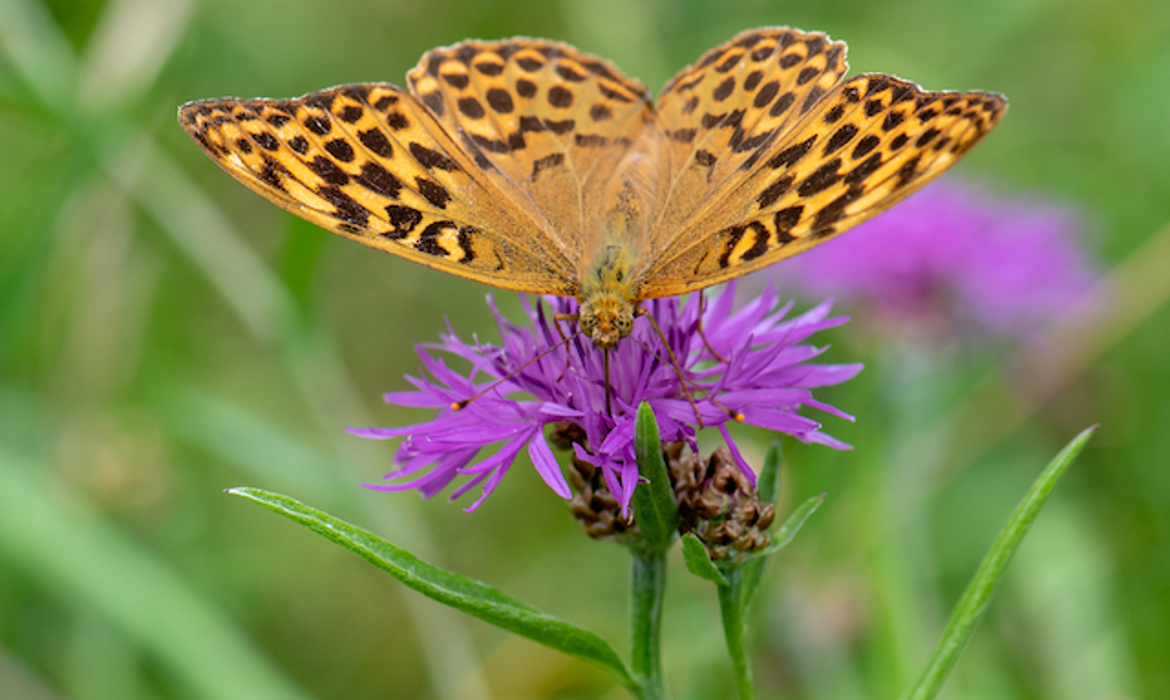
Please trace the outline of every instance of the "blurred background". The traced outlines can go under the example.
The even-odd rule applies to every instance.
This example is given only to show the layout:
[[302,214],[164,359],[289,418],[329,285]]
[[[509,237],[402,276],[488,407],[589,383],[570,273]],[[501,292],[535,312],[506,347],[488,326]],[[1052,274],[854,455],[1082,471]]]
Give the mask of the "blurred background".
[[[1002,219],[1052,211],[1083,284],[1009,332],[950,314],[965,293],[984,300],[998,285],[994,260],[973,285],[932,297],[931,314],[881,309],[881,297],[840,290],[838,303],[855,321],[817,337],[831,362],[866,362],[865,373],[817,396],[859,417],[856,424],[825,416],[826,430],[857,447],[852,453],[787,443],[781,511],[825,491],[827,504],[774,564],[755,621],[760,697],[843,700],[898,697],[921,669],[958,594],[1015,502],[1059,447],[1090,423],[1102,426],[1031,532],[943,697],[1096,700],[1170,697],[1170,279],[1170,5],[1162,0],[1073,0],[750,2],[603,0],[312,2],[305,0],[0,0],[0,699],[625,698],[602,671],[440,608],[340,548],[221,490],[248,484],[292,495],[385,536],[403,547],[600,633],[625,651],[626,551],[582,536],[566,507],[522,461],[475,514],[445,500],[363,490],[390,468],[392,446],[349,437],[346,426],[398,425],[426,418],[380,404],[419,365],[411,344],[435,339],[447,319],[462,335],[496,339],[481,285],[435,273],[327,235],[241,187],[198,151],[175,121],[178,103],[225,95],[286,97],[344,82],[402,80],[424,50],[470,37],[547,36],[599,53],[655,88],[702,52],[748,27],[787,23],[848,41],[853,72],[890,71],[935,88],[996,90],[1012,99],[1006,121],[944,181]],[[679,698],[731,698],[715,596],[675,560],[668,595],[666,658],[670,683]],[[772,279],[816,278],[800,257],[777,266]],[[798,311],[837,290],[794,285]],[[740,443],[757,460],[770,437],[745,431]],[[514,294],[495,294],[506,313],[519,318]],[[1041,285],[1053,262],[1026,276]]]

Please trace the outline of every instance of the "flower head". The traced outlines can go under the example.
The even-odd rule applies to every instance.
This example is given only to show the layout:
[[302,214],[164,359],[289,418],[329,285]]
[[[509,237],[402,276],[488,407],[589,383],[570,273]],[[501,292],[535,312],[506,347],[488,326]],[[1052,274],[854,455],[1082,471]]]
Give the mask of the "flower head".
[[[788,319],[792,303],[780,307],[776,295],[768,290],[738,310],[732,310],[733,289],[729,288],[700,307],[700,298],[651,300],[644,305],[663,331],[661,338],[646,318],[638,318],[633,333],[609,353],[607,377],[605,353],[555,315],[576,313],[576,301],[552,296],[535,305],[523,297],[528,323],[520,326],[506,320],[488,298],[502,338],[501,346],[464,341],[450,327],[439,343],[417,347],[424,372],[407,378],[415,390],[386,394],[386,402],[401,406],[439,409],[432,421],[396,428],[351,429],[352,434],[374,439],[404,438],[394,458],[399,467],[385,476],[395,483],[368,485],[381,490],[417,489],[428,498],[460,478],[452,499],[478,486],[482,494],[467,510],[474,510],[498,485],[521,450],[526,450],[540,476],[553,491],[567,500],[572,495],[543,430],[549,423],[576,425],[581,437],[571,445],[576,457],[601,470],[606,487],[626,511],[639,478],[633,443],[636,409],[645,400],[653,409],[664,442],[686,441],[693,446],[698,425],[719,428],[740,470],[754,480],[725,426],[734,419],[840,449],[849,447],[821,431],[821,424],[797,413],[802,404],[852,421],[851,416],[812,398],[812,388],[844,382],[861,370],[860,364],[832,365],[809,363],[824,350],[804,343],[813,333],[846,322],[844,317],[830,317],[828,302]],[[470,362],[470,372],[457,372],[432,352],[438,350]],[[495,444],[499,449],[484,458],[480,451]],[[474,396],[464,408],[452,407]]]
[[1078,240],[1078,220],[1074,209],[1031,200],[1001,200],[949,180],[931,185],[910,199],[837,240],[801,256],[781,270],[787,281],[814,296],[833,295],[845,301],[860,300],[884,318],[901,325],[944,324],[950,331],[959,328],[1023,337],[1066,308],[1089,289],[1097,276]]

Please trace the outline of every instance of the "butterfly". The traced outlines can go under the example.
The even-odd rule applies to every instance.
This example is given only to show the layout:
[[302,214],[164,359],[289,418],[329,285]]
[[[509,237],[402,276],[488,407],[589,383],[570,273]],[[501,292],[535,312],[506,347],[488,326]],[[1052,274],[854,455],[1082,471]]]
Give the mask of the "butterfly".
[[179,109],[180,123],[210,157],[237,179],[283,208],[342,236],[433,268],[513,291],[577,297],[579,329],[605,350],[630,334],[642,300],[685,293],[735,278],[804,251],[882,212],[944,172],[995,127],[1007,109],[1004,96],[986,92],[932,92],[894,76],[872,72],[847,79],[846,45],[821,33],[772,26],[748,31],[709,51],[666,83],[656,105],[643,84],[622,74],[614,65],[561,42],[521,37],[497,41],[470,40],[429,51],[407,75],[408,90],[386,83],[347,84],[291,99],[214,99],[189,102]]

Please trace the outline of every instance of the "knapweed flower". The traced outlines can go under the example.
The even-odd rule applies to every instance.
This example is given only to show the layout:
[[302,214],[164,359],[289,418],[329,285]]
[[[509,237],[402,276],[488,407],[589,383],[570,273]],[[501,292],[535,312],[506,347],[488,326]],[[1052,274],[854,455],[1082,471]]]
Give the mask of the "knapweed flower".
[[1097,276],[1079,241],[1078,216],[1074,209],[1032,199],[1003,200],[951,180],[932,184],[893,209],[765,275],[782,275],[785,283],[816,297],[831,295],[845,303],[860,302],[884,320],[903,325],[945,326],[948,335],[977,333],[1025,337],[1077,301],[1093,284]]
[[[637,319],[633,333],[610,352],[607,378],[604,352],[576,332],[574,323],[554,320],[554,314],[576,314],[574,299],[550,297],[535,305],[523,297],[528,324],[517,325],[505,320],[488,297],[502,340],[501,346],[464,341],[450,327],[438,343],[418,346],[423,372],[407,378],[415,390],[386,394],[386,401],[397,406],[439,409],[433,420],[396,428],[352,429],[354,435],[377,439],[404,438],[395,455],[396,469],[385,476],[394,483],[370,484],[371,488],[390,491],[416,489],[429,498],[459,478],[452,500],[479,486],[482,495],[466,510],[473,510],[493,491],[524,448],[544,482],[561,498],[573,495],[544,433],[548,424],[577,426],[581,437],[571,445],[576,457],[600,469],[606,486],[626,513],[639,477],[633,444],[636,408],[644,401],[653,409],[663,442],[688,442],[694,450],[696,429],[701,426],[719,428],[740,470],[755,481],[725,426],[734,420],[791,435],[802,441],[846,450],[849,446],[822,432],[820,423],[797,412],[802,405],[852,421],[851,416],[813,398],[811,389],[845,381],[861,370],[860,364],[834,365],[809,362],[824,350],[805,343],[813,333],[846,322],[844,317],[831,317],[827,302],[789,319],[792,303],[781,306],[770,289],[735,311],[732,286],[700,305],[700,297],[650,300],[643,307],[660,325],[666,345],[645,317]],[[433,351],[441,351],[471,363],[468,373],[454,370]],[[453,406],[474,396],[478,397],[458,410]],[[498,449],[485,457],[480,452],[494,445]]]

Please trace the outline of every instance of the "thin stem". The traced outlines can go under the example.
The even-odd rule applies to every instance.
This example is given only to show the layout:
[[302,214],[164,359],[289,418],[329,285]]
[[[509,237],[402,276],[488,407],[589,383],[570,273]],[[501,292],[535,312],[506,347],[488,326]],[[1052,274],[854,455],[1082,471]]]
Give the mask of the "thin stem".
[[717,586],[726,644],[733,663],[739,700],[756,700],[750,660],[745,644],[746,628],[745,607],[743,603],[743,583],[742,568],[737,568],[724,574],[729,584]]
[[661,553],[651,553],[632,551],[631,603],[630,607],[632,636],[632,669],[642,685],[638,700],[664,700],[668,697],[664,686],[661,662],[661,620],[666,571],[665,556]]

